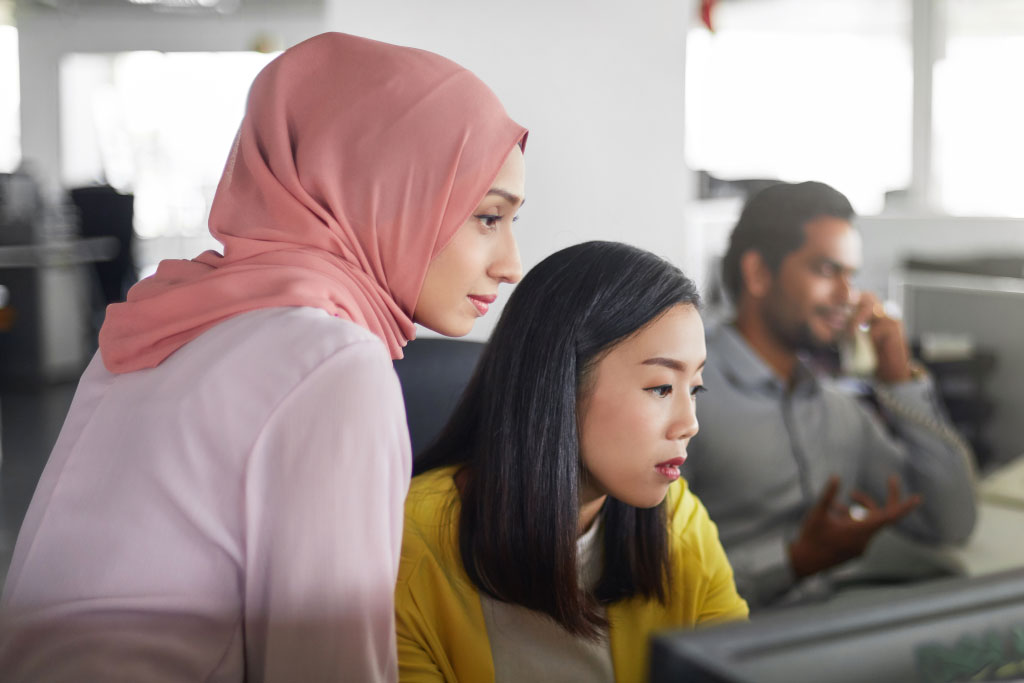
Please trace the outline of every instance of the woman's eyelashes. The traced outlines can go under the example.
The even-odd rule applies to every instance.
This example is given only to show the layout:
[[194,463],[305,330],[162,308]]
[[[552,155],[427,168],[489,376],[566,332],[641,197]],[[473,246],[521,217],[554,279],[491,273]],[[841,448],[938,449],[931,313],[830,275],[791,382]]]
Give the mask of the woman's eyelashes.
[[[500,227],[501,221],[506,217],[500,214],[490,214],[485,213],[474,215],[474,218],[479,221],[482,226],[488,230],[492,231],[496,230]],[[511,217],[511,222],[516,222],[519,218],[518,214]]]
[[489,230],[495,230],[499,227],[502,216],[497,214],[479,214],[474,216],[481,224],[485,228]]
[[[669,384],[665,384],[646,388],[643,390],[651,393],[660,398],[664,398],[672,394],[673,390],[673,385]],[[706,391],[705,387],[702,385],[695,385],[690,390],[689,394],[692,398],[696,398],[697,395]]]
[[645,388],[644,390],[660,398],[664,398],[670,395],[673,390],[673,386],[670,384],[665,384],[657,386]]

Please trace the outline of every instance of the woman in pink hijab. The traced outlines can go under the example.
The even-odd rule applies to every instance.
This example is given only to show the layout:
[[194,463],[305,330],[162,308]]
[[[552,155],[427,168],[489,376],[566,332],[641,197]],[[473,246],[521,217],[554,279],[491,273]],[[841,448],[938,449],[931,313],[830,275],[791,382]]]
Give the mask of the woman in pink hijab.
[[168,261],[109,310],[100,337],[100,352],[87,369],[21,529],[3,594],[0,666],[4,681],[222,681],[392,680],[396,679],[393,595],[411,461],[401,393],[391,362],[414,333],[414,321],[446,335],[464,335],[494,300],[500,283],[518,281],[522,271],[511,226],[523,197],[523,128],[511,121],[491,91],[470,72],[435,54],[335,33],[318,36],[286,51],[258,76],[211,210],[210,228],[225,253],[208,252],[191,261]]

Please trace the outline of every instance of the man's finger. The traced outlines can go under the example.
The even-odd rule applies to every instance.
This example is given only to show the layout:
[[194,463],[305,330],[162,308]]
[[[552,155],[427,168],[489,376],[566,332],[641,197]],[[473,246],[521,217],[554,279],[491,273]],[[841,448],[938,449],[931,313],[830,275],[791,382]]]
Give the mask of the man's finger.
[[834,503],[831,508],[831,512],[834,516],[842,519],[853,518],[849,507],[841,503]]
[[887,499],[887,507],[897,504],[900,502],[902,495],[902,489],[899,475],[893,474],[889,476],[887,483],[887,488],[888,492]]
[[921,504],[922,500],[921,496],[917,495],[913,495],[902,502],[892,506],[887,506],[885,513],[886,518],[890,521],[895,521],[903,518]]
[[828,511],[833,507],[839,487],[839,479],[837,475],[832,475],[826,484],[822,494],[819,498],[813,509],[813,513],[822,516],[827,515]]

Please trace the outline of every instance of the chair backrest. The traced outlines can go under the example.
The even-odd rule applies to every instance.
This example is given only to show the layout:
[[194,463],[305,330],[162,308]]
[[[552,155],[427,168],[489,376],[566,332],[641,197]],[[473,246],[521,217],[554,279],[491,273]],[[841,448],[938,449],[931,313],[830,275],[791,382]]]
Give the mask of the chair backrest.
[[133,227],[134,207],[134,195],[124,194],[107,185],[73,188],[69,194],[79,213],[79,232],[84,237],[112,236],[117,239],[119,250],[114,259],[95,263],[95,268],[103,294],[103,302],[97,302],[101,310],[105,310],[106,305],[123,301],[128,289],[139,279],[133,255],[134,231]]
[[433,442],[449,418],[472,375],[485,344],[473,341],[432,338],[414,340],[405,347],[405,358],[393,362],[402,386],[414,458]]

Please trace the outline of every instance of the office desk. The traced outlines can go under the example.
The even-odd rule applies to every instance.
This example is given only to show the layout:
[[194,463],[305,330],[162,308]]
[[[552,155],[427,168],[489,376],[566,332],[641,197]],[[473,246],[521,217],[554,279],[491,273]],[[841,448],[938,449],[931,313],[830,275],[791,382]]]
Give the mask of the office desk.
[[974,533],[964,546],[947,548],[941,550],[956,561],[965,575],[979,575],[1024,566],[1024,456],[1018,456],[1015,460],[989,475],[978,484],[979,499],[978,518]]
[[979,483],[979,495],[985,502],[1018,510],[1024,513],[1024,453],[1014,460],[995,471]]

